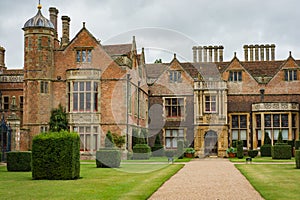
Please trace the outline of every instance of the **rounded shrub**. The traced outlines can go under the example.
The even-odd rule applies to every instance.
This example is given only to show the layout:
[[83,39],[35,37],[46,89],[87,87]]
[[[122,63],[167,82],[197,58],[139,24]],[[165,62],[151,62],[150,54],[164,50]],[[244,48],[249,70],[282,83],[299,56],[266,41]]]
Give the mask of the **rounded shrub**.
[[258,154],[258,150],[248,150],[248,156],[252,158],[255,158]]
[[121,160],[121,154],[119,150],[120,149],[112,148],[101,148],[103,149],[99,149],[96,153],[96,162],[97,168],[117,168],[120,166]]
[[133,148],[133,159],[136,160],[148,160],[150,158],[151,154],[151,148],[146,144],[136,144]]

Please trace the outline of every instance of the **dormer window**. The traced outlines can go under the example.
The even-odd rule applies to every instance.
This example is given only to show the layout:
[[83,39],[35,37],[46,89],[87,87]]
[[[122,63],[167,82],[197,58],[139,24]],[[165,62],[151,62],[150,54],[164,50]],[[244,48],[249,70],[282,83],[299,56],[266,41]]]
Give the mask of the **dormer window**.
[[284,71],[285,75],[284,78],[285,76],[285,81],[293,81],[297,80],[297,70],[293,69],[294,70],[286,70]]
[[92,58],[92,51],[91,49],[87,49],[83,48],[84,49],[77,49],[76,52],[76,62],[81,63],[90,63]]
[[181,72],[179,71],[174,71],[176,70],[172,71],[169,71],[169,81],[172,83],[181,82],[182,81],[181,76]]
[[230,71],[229,73],[229,77],[228,81],[235,82],[241,82],[242,80],[242,71]]

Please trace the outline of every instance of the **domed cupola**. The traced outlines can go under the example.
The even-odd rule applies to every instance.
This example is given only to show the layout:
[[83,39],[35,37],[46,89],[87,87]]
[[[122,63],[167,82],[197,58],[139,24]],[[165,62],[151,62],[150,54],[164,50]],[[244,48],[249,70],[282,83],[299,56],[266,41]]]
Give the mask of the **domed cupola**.
[[38,11],[36,15],[37,16],[35,16],[27,21],[24,25],[23,29],[34,27],[39,27],[50,28],[55,29],[55,28],[51,21],[46,18],[42,15],[41,10],[42,7],[39,3],[38,7]]

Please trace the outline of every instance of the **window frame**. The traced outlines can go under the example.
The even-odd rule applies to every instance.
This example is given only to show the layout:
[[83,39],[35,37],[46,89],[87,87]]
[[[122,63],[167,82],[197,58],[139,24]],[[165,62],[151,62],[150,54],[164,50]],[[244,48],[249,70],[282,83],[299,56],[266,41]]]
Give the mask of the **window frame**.
[[9,104],[10,100],[10,96],[4,96],[2,97],[3,99],[2,103],[3,101],[3,110],[5,110],[5,111],[10,109],[10,102]]
[[180,70],[169,70],[169,82],[172,83],[181,83],[182,81],[182,75]]
[[[211,94],[207,94],[209,95],[205,95],[204,98],[204,109],[205,113],[217,113],[217,109],[218,111],[217,106],[218,106],[217,101],[217,95]],[[215,99],[212,99],[213,98]]]
[[40,84],[40,93],[43,94],[48,94],[49,92],[49,82],[47,81],[41,81]]
[[[248,139],[249,141],[248,132],[248,115],[246,114],[232,114],[230,118],[231,137],[231,141],[233,144],[233,141],[243,140],[243,147],[248,147]],[[246,138],[244,140],[242,137],[242,133],[244,133],[246,134]],[[237,138],[233,138],[235,132],[236,134],[237,132]],[[234,126],[234,123],[235,121],[237,126]],[[234,120],[234,118],[237,118],[237,120]],[[241,118],[243,117],[244,119]]]
[[242,82],[242,70],[236,70],[234,71],[229,71],[229,75],[228,80],[230,82]]
[[165,97],[164,100],[164,110],[165,118],[168,120],[180,120],[185,118],[185,97]]
[[89,112],[98,112],[98,103],[99,97],[98,99],[99,89],[99,81],[91,80],[75,80],[77,81],[72,81],[68,82],[68,103],[69,111],[76,113]]
[[284,72],[284,80],[287,81],[297,81],[298,79],[298,70],[296,69],[285,69]]
[[76,48],[75,61],[78,63],[91,63],[92,61],[92,48],[86,48],[82,47],[84,48]]
[[[185,129],[177,128],[166,128],[165,131],[165,139],[164,137],[165,147],[167,149],[177,149],[177,146],[179,140],[180,140],[184,141],[185,137]],[[169,130],[170,134],[170,135],[167,134]],[[176,147],[174,146],[173,146],[176,142]],[[168,143],[167,140],[170,140],[170,142]],[[182,132],[182,135],[180,135],[180,132]],[[172,145],[168,146],[168,144],[170,144]],[[175,132],[177,132],[176,136],[175,133]]]

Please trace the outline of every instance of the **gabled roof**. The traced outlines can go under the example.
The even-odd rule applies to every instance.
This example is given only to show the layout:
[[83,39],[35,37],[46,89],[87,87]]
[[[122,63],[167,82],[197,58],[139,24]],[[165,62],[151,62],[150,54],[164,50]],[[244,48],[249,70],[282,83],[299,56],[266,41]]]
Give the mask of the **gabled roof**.
[[254,62],[241,62],[241,63],[246,70],[255,78],[256,77],[272,77],[276,75],[276,74],[280,69],[284,61],[256,61]]
[[204,81],[212,81],[221,80],[220,71],[220,67],[218,64],[220,63],[206,63],[202,62],[204,63],[183,63],[181,64],[185,71],[193,78],[198,78],[199,73]]
[[115,45],[103,45],[103,49],[107,52],[107,54],[111,56],[116,55],[127,55],[129,56],[131,52],[132,44],[117,44]]
[[148,78],[155,79],[159,78],[160,75],[164,73],[163,72],[169,67],[169,64],[161,63],[157,63],[153,64],[148,64],[144,65],[146,66],[146,73]]

